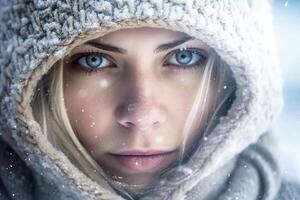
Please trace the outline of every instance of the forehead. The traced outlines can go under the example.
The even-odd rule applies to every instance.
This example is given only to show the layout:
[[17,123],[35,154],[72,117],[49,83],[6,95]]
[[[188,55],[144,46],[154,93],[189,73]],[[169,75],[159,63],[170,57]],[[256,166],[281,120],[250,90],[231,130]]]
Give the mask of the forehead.
[[160,39],[165,39],[170,37],[175,38],[177,37],[188,36],[188,34],[182,32],[174,31],[168,29],[162,28],[143,27],[139,27],[137,28],[132,28],[120,29],[116,31],[109,33],[101,37],[101,39],[108,41],[119,38],[136,38],[137,36],[137,39],[142,38],[146,39],[147,38],[151,38],[159,40]]
[[[128,28],[120,29],[116,31],[108,33],[105,35],[94,40],[94,42],[111,44],[112,45],[126,48],[133,47],[139,48],[137,47],[141,44],[144,48],[147,46],[152,48],[162,44],[175,41],[183,38],[189,36],[189,35],[183,32],[175,31],[168,29],[163,28],[143,27],[136,28]],[[199,39],[195,39],[190,41],[204,47],[209,47]]]

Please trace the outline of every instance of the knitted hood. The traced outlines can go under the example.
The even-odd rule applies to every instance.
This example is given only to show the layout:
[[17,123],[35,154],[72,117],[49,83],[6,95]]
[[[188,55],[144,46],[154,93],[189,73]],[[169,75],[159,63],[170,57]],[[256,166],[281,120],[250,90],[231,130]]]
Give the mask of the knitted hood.
[[271,9],[267,0],[171,0],[167,1],[161,0],[71,0],[18,0],[6,1],[1,9],[0,56],[0,88],[1,104],[0,127],[3,138],[34,171],[46,173],[49,180],[64,185],[64,191],[68,191],[79,199],[123,199],[107,185],[100,185],[93,181],[75,167],[62,152],[55,149],[50,143],[33,117],[32,109],[30,104],[38,81],[46,74],[54,63],[61,59],[75,47],[87,41],[119,29],[148,26],[152,27],[165,28],[186,33],[201,40],[214,49],[230,67],[237,85],[236,97],[227,115],[223,117],[202,145],[193,155],[193,162],[186,163],[186,167],[193,170],[193,174],[171,189],[165,198],[176,199],[182,199],[186,193],[216,170],[256,141],[270,125],[279,112],[282,106],[281,87],[282,82],[275,49],[272,22]]

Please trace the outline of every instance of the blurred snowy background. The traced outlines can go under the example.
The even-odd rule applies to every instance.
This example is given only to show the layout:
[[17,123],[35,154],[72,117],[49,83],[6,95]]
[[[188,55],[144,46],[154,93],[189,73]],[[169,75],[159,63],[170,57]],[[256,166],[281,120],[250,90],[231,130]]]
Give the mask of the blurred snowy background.
[[300,181],[300,0],[273,0],[273,8],[275,28],[277,38],[279,59],[283,68],[284,78],[284,96],[285,104],[284,109],[275,125],[274,130],[278,139],[278,155],[279,153],[280,164],[284,174],[291,179]]

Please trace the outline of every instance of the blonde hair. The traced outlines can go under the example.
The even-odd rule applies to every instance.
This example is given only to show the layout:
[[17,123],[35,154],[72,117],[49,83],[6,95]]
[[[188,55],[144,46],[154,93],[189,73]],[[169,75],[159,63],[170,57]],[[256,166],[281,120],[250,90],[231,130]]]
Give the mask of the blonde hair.
[[[68,118],[64,102],[63,89],[63,68],[64,64],[63,60],[59,60],[50,70],[38,83],[32,103],[32,107],[34,116],[41,126],[44,134],[46,134],[53,146],[65,153],[72,163],[80,169],[84,173],[92,179],[100,183],[106,180],[111,186],[117,190],[121,190],[114,186],[114,181],[106,175],[101,167],[86,150],[77,138]],[[200,134],[203,139],[213,128],[217,123],[217,119],[226,114],[233,96],[235,89],[235,83],[228,65],[218,56],[216,52],[212,50],[208,60],[207,65],[204,70],[204,74],[192,108],[188,116],[184,131],[186,136],[183,142],[181,154],[181,160],[183,160],[183,153],[185,148],[185,144],[187,136],[199,107],[205,106],[207,102],[208,85],[213,81],[216,85],[218,95],[216,99],[214,99],[214,111],[209,120],[207,120],[206,127],[204,133]],[[125,195],[130,198],[130,195],[125,191],[118,191]]]

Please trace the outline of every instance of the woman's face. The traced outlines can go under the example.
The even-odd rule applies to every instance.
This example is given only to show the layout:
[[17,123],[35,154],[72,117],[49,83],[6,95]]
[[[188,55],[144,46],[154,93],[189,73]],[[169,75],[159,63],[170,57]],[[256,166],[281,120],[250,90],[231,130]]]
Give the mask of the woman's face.
[[[70,122],[79,140],[97,162],[114,178],[128,183],[145,185],[154,180],[162,169],[177,161],[185,136],[187,147],[191,147],[203,128],[211,106],[207,105],[198,109],[195,120],[188,132],[184,131],[188,116],[201,83],[205,67],[209,57],[208,47],[199,40],[193,39],[186,34],[165,29],[144,27],[140,28],[118,30],[74,48],[65,60],[64,75],[64,95],[65,103]],[[209,86],[208,103],[212,97],[212,86]]]

